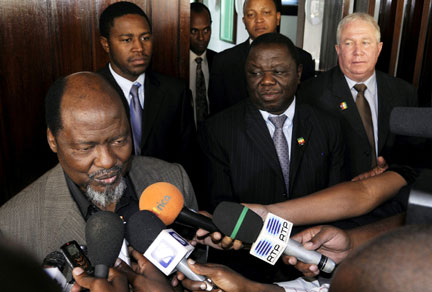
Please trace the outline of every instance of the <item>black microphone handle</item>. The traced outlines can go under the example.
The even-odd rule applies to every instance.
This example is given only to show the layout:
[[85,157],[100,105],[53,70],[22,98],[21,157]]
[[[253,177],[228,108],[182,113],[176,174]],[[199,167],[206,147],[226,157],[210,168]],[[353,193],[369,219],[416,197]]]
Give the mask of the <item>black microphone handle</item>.
[[206,230],[212,233],[217,231],[220,232],[216,226],[214,224],[210,218],[198,213],[191,210],[184,206],[180,213],[177,217],[175,221],[179,223],[181,223],[197,228],[201,228]]

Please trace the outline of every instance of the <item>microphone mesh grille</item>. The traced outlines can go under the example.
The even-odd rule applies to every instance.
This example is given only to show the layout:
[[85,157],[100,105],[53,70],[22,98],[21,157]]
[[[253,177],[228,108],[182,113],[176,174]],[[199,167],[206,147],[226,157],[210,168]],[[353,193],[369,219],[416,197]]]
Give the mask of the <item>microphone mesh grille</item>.
[[165,227],[162,221],[153,213],[147,210],[144,210],[137,212],[130,217],[126,225],[126,237],[128,241],[132,246],[135,249],[141,253],[144,253],[150,245],[156,238]]
[[93,266],[100,264],[112,267],[119,254],[124,238],[124,227],[123,222],[118,215],[112,212],[104,211],[99,211],[91,216],[87,222],[85,232],[88,252],[88,256]]

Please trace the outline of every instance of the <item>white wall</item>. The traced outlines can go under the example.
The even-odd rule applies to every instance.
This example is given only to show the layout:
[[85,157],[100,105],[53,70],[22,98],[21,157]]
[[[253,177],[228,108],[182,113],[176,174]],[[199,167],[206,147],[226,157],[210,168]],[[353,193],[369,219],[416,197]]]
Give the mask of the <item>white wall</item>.
[[280,33],[290,38],[295,45],[296,41],[297,23],[297,16],[293,16],[283,15],[281,17],[280,29]]

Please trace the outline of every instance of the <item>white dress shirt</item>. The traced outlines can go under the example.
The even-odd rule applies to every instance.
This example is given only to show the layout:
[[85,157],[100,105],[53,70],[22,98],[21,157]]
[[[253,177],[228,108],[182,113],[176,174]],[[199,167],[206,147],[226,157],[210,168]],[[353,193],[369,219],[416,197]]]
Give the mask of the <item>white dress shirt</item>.
[[144,110],[144,90],[145,72],[138,76],[138,77],[135,81],[131,81],[123,77],[118,74],[112,69],[111,64],[109,64],[109,68],[111,73],[119,86],[122,90],[125,98],[126,98],[129,106],[132,98],[130,91],[134,83],[139,82],[141,85],[138,90],[139,98],[141,106]]
[[201,55],[199,56],[190,50],[190,68],[189,72],[190,74],[189,83],[189,87],[192,92],[193,102],[194,114],[195,122],[196,120],[196,115],[195,111],[196,105],[196,70],[197,64],[195,60],[198,57],[202,57],[201,68],[204,75],[206,90],[207,105],[208,103],[209,105],[208,95],[208,91],[209,77],[210,73],[209,71],[209,67],[206,55],[206,51]]
[[[283,131],[288,144],[289,150],[289,157],[291,161],[291,142],[292,138],[293,120],[295,112],[296,100],[295,96],[291,104],[282,115],[284,114],[288,117],[287,118],[284,123],[283,127]],[[267,117],[276,116],[276,115],[271,114],[268,112],[261,110],[259,110],[266,123],[267,127],[272,138],[273,136],[275,131],[275,127],[272,122]]]

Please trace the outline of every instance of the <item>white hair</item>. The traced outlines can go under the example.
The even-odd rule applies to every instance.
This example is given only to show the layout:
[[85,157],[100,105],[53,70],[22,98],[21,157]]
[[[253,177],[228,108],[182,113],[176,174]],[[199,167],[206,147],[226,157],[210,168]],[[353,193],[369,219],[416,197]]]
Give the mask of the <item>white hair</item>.
[[380,36],[381,38],[380,29],[377,23],[374,18],[370,15],[366,13],[361,13],[357,12],[348,15],[341,20],[338,25],[337,30],[337,44],[340,44],[340,39],[341,33],[343,29],[347,24],[357,20],[360,20],[368,23],[371,24],[375,31],[375,36],[377,40],[378,44],[380,41]]
[[126,184],[125,180],[122,176],[120,180],[120,181],[116,187],[107,186],[102,192],[99,192],[90,187],[90,183],[87,187],[86,192],[87,197],[96,205],[104,208],[105,207],[111,204],[116,203],[120,200],[123,195],[126,188]]

